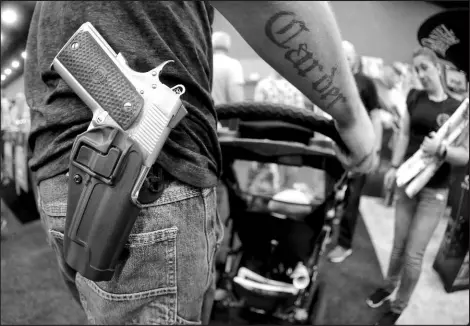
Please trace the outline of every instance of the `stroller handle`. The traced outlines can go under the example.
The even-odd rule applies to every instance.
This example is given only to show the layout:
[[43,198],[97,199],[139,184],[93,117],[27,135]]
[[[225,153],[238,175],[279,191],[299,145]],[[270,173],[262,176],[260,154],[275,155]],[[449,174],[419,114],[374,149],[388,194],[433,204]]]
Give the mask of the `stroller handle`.
[[239,119],[243,121],[281,121],[293,124],[305,128],[307,128],[313,132],[317,132],[332,139],[339,147],[347,153],[351,152],[341,138],[334,124],[334,121],[318,115],[309,110],[287,105],[262,102],[253,102],[248,101],[244,102],[230,103],[216,106],[217,115],[219,120],[230,119]]

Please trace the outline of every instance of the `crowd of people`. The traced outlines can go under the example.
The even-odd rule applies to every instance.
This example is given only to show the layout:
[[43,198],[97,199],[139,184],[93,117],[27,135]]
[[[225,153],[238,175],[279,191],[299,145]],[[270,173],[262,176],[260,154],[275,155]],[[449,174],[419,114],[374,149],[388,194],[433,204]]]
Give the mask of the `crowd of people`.
[[[23,146],[25,143],[13,142],[12,137],[17,138],[21,134],[25,136],[20,139],[26,139],[30,128],[30,112],[25,99],[24,93],[18,92],[13,99],[5,98],[2,93],[1,104],[1,139],[0,143],[1,155],[1,185],[5,186],[11,182],[15,183],[15,171],[13,171],[15,168],[15,158],[16,145]],[[6,231],[7,223],[2,209],[1,224],[2,237]],[[18,163],[23,163],[22,166],[27,169],[27,153],[24,157],[24,162],[19,162],[20,158],[18,159]],[[17,193],[19,190],[19,186],[17,186]]]
[[[338,244],[327,256],[332,263],[340,263],[353,254],[352,242],[359,213],[359,204],[367,175],[374,172],[379,165],[384,130],[391,129],[394,134],[389,145],[393,152],[391,167],[384,178],[387,188],[394,184],[397,168],[418,149],[445,160],[433,179],[412,199],[399,189],[396,197],[394,245],[385,284],[364,300],[374,309],[397,293],[390,307],[377,323],[381,325],[394,325],[407,306],[420,276],[423,254],[446,207],[450,167],[468,164],[468,135],[455,145],[445,145],[434,133],[458,107],[459,102],[446,92],[442,67],[435,53],[423,47],[410,54],[411,69],[396,62],[385,66],[379,80],[368,76],[361,70],[361,57],[352,43],[342,40],[333,13],[327,2],[247,2],[242,5],[228,1],[212,2],[44,2],[37,3],[31,23],[25,70],[25,96],[32,113],[26,119],[32,123],[29,141],[32,153],[29,165],[34,174],[39,195],[39,211],[51,245],[55,251],[65,283],[92,323],[113,324],[129,323],[146,324],[208,324],[215,293],[213,265],[218,248],[226,244],[223,237],[226,221],[217,214],[217,199],[222,157],[217,138],[217,128],[226,127],[217,122],[217,105],[245,101],[244,72],[241,63],[230,55],[231,43],[229,35],[219,30],[211,34],[215,7],[235,28],[264,61],[272,66],[273,72],[258,81],[253,94],[253,101],[278,103],[313,111],[335,121],[340,136],[351,153],[336,152],[351,181],[345,198],[346,206],[341,220]],[[153,170],[159,170],[164,184],[161,196],[142,210],[134,227],[128,256],[119,268],[119,275],[108,282],[91,282],[67,267],[63,251],[70,152],[76,136],[87,130],[91,117],[90,111],[58,74],[50,70],[50,62],[84,21],[90,21],[104,36],[111,47],[124,54],[130,66],[149,71],[164,60],[175,60],[171,69],[162,73],[161,80],[165,83],[181,82],[187,88],[182,100],[189,114],[171,134]],[[253,163],[250,167],[248,185],[254,191],[263,182],[275,193],[292,186],[297,168],[267,163]],[[293,62],[292,52],[311,54],[312,48],[316,49],[317,68],[307,72]],[[288,20],[283,30],[291,35],[285,39],[272,31]],[[4,102],[2,98],[2,134],[4,130]],[[177,235],[170,230],[177,225]],[[12,115],[9,107],[5,114]],[[142,245],[152,242],[152,247]]]
[[[393,130],[393,135],[387,145],[392,152],[391,166],[386,173],[384,183],[385,189],[391,189],[395,181],[395,175],[398,167],[419,149],[430,155],[436,155],[445,159],[445,163],[416,197],[409,198],[401,188],[395,196],[395,218],[394,241],[390,264],[383,287],[376,290],[366,301],[371,308],[377,308],[396,294],[390,309],[377,324],[384,325],[394,325],[408,304],[420,276],[424,253],[436,228],[446,209],[450,176],[451,165],[462,166],[468,163],[468,132],[462,135],[456,146],[444,146],[439,138],[434,137],[435,133],[458,107],[460,103],[447,88],[443,76],[444,65],[433,51],[426,48],[420,48],[411,54],[412,68],[411,74],[408,67],[398,62],[384,66],[380,78],[372,78],[361,72],[361,57],[356,51],[354,45],[344,39],[342,46],[345,57],[350,66],[361,100],[371,119],[376,137],[375,150],[380,157],[383,144],[383,135],[385,130]],[[360,200],[366,181],[367,174],[352,174],[350,183],[346,193],[346,204],[341,219],[337,244],[328,254],[328,259],[334,263],[341,263],[353,253],[352,242],[358,217]],[[275,70],[272,74],[258,81],[253,94],[254,101],[276,103],[307,109],[312,102]],[[249,172],[248,193],[274,194],[293,185],[289,180],[296,172],[296,168],[267,163],[253,162]],[[236,63],[237,73],[225,75],[228,81],[242,73],[240,64],[231,58]],[[226,85],[231,85],[226,81],[215,80],[217,92]],[[214,63],[214,73],[218,75],[218,70],[227,71],[227,67]],[[228,34],[216,31],[216,35],[224,35],[225,39],[230,40]],[[226,98],[223,102],[217,100],[216,104],[231,103],[230,99]],[[236,101],[244,100],[241,92]],[[229,47],[225,47],[225,54],[229,53]],[[317,106],[311,108],[321,112]]]

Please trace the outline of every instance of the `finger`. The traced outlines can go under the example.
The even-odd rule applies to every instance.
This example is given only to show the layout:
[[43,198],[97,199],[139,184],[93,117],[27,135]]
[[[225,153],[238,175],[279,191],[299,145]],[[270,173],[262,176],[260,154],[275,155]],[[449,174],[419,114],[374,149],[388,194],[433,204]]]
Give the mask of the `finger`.
[[429,137],[432,138],[436,136],[436,132],[433,131],[429,133]]

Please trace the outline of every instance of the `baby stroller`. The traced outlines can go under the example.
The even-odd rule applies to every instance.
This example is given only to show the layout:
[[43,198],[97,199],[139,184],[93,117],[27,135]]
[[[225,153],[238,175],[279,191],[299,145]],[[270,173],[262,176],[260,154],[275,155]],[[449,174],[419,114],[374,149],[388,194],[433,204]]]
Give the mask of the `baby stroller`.
[[[333,148],[333,141],[340,147],[346,148],[332,122],[309,111],[283,105],[245,102],[218,106],[217,111],[219,120],[229,120],[238,127],[219,131],[219,138],[223,155],[223,174],[221,180],[226,189],[230,212],[226,222],[231,224],[230,232],[225,234],[229,243],[229,250],[222,263],[217,266],[219,275],[217,287],[226,293],[224,299],[218,302],[215,309],[249,311],[250,316],[267,317],[270,323],[278,321],[299,324],[315,324],[315,317],[322,288],[318,281],[320,259],[331,238],[333,225],[343,205],[343,199],[348,183],[347,174],[336,157]],[[296,200],[285,199],[297,196],[281,196],[248,192],[242,185],[238,162],[246,161],[312,168],[324,171],[325,177],[324,195],[322,200],[300,203]],[[312,138],[315,131],[329,137],[322,139]]]

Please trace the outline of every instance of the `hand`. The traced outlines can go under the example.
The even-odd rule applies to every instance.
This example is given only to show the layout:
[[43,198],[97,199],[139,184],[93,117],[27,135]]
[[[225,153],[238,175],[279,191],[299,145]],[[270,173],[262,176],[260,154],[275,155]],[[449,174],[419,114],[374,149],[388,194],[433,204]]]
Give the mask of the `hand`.
[[346,170],[352,173],[365,174],[371,173],[375,171],[379,165],[380,161],[376,148],[376,139],[371,121],[364,110],[363,112],[364,116],[357,118],[357,121],[354,125],[343,128],[337,127],[338,132],[346,145],[350,150],[350,154],[347,154],[343,151],[334,143],[334,147],[337,157],[340,161]]
[[438,137],[437,137],[435,132],[431,132],[424,140],[420,148],[425,154],[432,156],[438,155],[441,145],[442,140]]
[[380,162],[380,158],[375,148],[372,151],[361,158],[357,159],[352,156],[347,154],[342,150],[335,144],[333,146],[337,157],[340,161],[345,169],[348,170],[348,176],[353,177],[363,174],[367,174],[374,173],[377,169]]
[[391,189],[393,186],[396,180],[396,175],[397,169],[392,167],[392,168],[389,169],[385,175],[384,180],[384,185],[385,189]]

